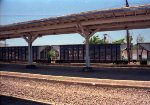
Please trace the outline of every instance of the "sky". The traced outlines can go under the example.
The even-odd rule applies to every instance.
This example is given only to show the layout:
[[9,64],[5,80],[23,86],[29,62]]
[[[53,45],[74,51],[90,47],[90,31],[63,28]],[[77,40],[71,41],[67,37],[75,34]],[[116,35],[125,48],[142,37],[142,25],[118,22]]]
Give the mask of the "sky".
[[[40,19],[45,18],[53,17],[83,12],[95,10],[99,10],[106,9],[124,7],[125,5],[125,0],[0,0],[0,25],[5,25],[14,23]],[[51,35],[44,36],[39,38],[34,41],[33,45],[55,45],[74,44],[82,44],[84,40],[85,39],[78,34],[65,34],[63,35]],[[100,32],[95,33],[101,38],[103,38],[103,34],[108,34],[107,38],[110,42],[111,41],[117,40],[121,38],[125,38],[126,34],[126,30],[120,30],[116,31],[112,31]],[[149,29],[145,29],[131,30],[130,31],[133,37],[133,43],[136,43],[136,39],[139,34],[143,36],[145,42],[150,42],[150,27]],[[16,38],[14,39],[8,39],[7,38],[6,43],[11,46],[22,46],[27,45],[27,44],[23,38]],[[149,4],[150,4],[150,0],[128,0],[130,6]],[[2,44],[5,41],[1,41]]]

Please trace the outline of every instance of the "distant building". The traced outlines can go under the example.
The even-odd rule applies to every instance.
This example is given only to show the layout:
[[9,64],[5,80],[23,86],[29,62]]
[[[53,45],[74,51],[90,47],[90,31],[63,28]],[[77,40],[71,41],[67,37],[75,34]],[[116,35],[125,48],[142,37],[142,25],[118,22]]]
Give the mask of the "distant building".
[[[150,42],[146,43],[138,43],[138,46],[140,50],[141,48],[141,52],[137,51],[137,54],[141,56],[142,59],[144,59],[144,51],[146,51],[147,59],[150,60]],[[140,59],[140,58],[139,57],[139,59]]]
[[[127,60],[128,59],[127,52],[127,44],[123,44],[120,46],[122,59],[126,59]],[[130,56],[132,60],[132,52],[130,50]]]
[[[139,46],[137,47],[139,47],[138,50],[132,50],[132,47],[130,51],[131,60],[139,60],[140,58],[138,57],[141,57],[141,59],[146,59],[150,60],[150,43],[138,43]],[[127,59],[127,45],[126,44],[122,44],[121,47],[121,55],[123,59]]]

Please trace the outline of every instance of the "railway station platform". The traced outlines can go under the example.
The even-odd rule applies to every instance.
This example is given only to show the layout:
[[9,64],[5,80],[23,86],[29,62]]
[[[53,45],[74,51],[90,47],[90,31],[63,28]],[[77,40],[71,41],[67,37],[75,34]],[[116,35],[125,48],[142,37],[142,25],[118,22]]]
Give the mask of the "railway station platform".
[[90,85],[94,83],[94,85],[98,84],[103,86],[107,86],[134,87],[138,87],[142,88],[146,87],[150,88],[150,67],[131,67],[133,66],[120,67],[102,66],[97,67],[93,65],[94,72],[81,72],[82,68],[82,66],[60,65],[59,66],[55,64],[55,65],[42,65],[37,64],[35,69],[27,69],[25,66],[25,64],[8,64],[0,63],[0,67],[1,75],[4,73],[5,74],[10,74],[8,75],[31,77],[40,79],[40,78],[56,80],[61,81],[74,82],[86,84],[90,84]]
[[[53,86],[57,84],[60,86],[62,91],[63,91],[63,89],[62,84],[64,87],[66,92],[66,88],[69,87],[75,86],[79,89],[83,87],[84,90],[87,94],[87,88],[91,89],[91,90],[95,89],[99,90],[98,94],[103,94],[104,90],[109,93],[110,92],[111,92],[109,96],[113,93],[113,98],[114,97],[114,93],[120,96],[124,98],[124,92],[120,95],[120,91],[125,92],[125,95],[129,96],[129,93],[132,94],[133,99],[136,93],[136,99],[137,97],[137,92],[140,97],[141,100],[141,92],[143,92],[143,99],[148,100],[148,98],[145,98],[147,93],[148,95],[150,91],[150,71],[149,67],[117,67],[109,67],[105,65],[97,67],[93,65],[95,72],[80,72],[80,69],[81,71],[83,65],[79,66],[65,65],[59,65],[59,66],[55,64],[47,65],[42,65],[37,64],[35,69],[28,69],[26,68],[26,64],[4,63],[0,63],[0,74],[1,80],[3,80],[2,84],[6,84],[6,85],[10,86],[8,81],[11,81],[12,84],[15,84],[14,86],[12,85],[12,87],[16,87],[22,86],[22,94],[23,92],[28,90],[33,89],[35,90],[31,90],[33,94],[32,95],[33,97],[28,96],[28,94],[23,95],[23,94],[19,96],[19,92],[13,92],[13,94],[9,95],[10,91],[2,93],[1,100],[2,104],[9,105],[14,105],[19,104],[23,104],[25,103],[29,105],[35,104],[36,105],[45,105],[52,104],[50,105],[56,104],[45,100],[44,101],[45,98],[41,97],[44,93],[40,93],[38,98],[33,96],[37,96],[34,94],[39,94],[39,93],[34,93],[36,88],[32,87],[36,84],[45,84],[49,84]],[[48,89],[53,87],[46,86],[49,88],[46,88],[42,85],[45,92],[47,96],[46,97],[46,99],[49,99],[49,96],[52,96],[47,94],[47,92],[52,92],[53,94],[53,91],[48,91]],[[77,91],[70,94],[73,95],[71,94],[77,95]],[[17,88],[12,88],[16,91],[19,89]],[[7,86],[1,91],[7,91],[5,89]],[[107,96],[105,93],[104,95],[105,99]],[[31,83],[35,83],[30,85],[29,85],[31,81]],[[54,89],[58,88],[58,86],[54,88]],[[64,96],[64,91],[63,93],[63,98]],[[21,84],[19,85],[17,86],[17,84]],[[60,94],[59,92],[56,94]],[[118,98],[115,98],[116,99],[118,100]],[[129,102],[131,101],[126,100]]]

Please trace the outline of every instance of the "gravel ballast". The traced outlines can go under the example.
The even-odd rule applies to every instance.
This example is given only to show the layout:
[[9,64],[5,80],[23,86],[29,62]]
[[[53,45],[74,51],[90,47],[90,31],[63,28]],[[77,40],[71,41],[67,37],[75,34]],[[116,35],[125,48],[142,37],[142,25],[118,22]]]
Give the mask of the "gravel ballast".
[[59,105],[150,105],[150,89],[145,89],[129,88],[125,88],[107,87],[103,87],[92,85],[84,85],[73,83],[69,83],[56,81],[44,80],[40,80],[32,78],[23,78],[7,76],[2,76],[0,77],[1,85],[1,92],[0,90],[1,95],[11,96],[24,99],[38,101],[36,102],[41,102],[50,104]]

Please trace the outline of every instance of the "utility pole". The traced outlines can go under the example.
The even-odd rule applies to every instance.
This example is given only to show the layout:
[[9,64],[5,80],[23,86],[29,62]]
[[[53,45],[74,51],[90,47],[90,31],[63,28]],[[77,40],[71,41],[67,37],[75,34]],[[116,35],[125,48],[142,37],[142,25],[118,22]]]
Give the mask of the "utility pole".
[[130,63],[130,47],[129,34],[129,30],[127,28],[126,32],[127,36],[126,35],[127,45],[127,53],[128,59],[128,63]]
[[107,34],[104,34],[104,44],[106,44],[106,38]]
[[[128,59],[128,63],[130,63],[130,48],[129,35],[129,30],[127,28],[126,32],[126,36],[127,48],[127,53]],[[130,7],[129,6],[128,0],[126,0],[126,7]]]
[[138,46],[139,41],[139,37],[138,36],[136,41],[137,43],[137,50],[136,48],[137,52],[137,60],[139,60],[139,44]]
[[6,38],[5,40],[5,48],[6,46]]
[[126,0],[126,7],[130,7],[129,6],[128,0]]

